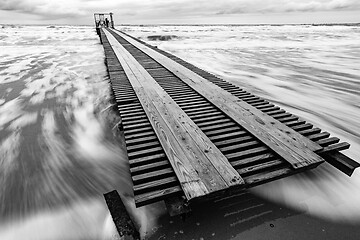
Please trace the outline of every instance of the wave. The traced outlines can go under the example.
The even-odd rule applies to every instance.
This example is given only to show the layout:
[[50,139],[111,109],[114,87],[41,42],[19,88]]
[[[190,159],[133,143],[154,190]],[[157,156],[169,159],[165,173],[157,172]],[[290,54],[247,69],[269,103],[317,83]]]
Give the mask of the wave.
[[149,35],[151,36],[147,36],[147,39],[151,41],[167,41],[175,39],[180,39],[180,37],[175,35]]

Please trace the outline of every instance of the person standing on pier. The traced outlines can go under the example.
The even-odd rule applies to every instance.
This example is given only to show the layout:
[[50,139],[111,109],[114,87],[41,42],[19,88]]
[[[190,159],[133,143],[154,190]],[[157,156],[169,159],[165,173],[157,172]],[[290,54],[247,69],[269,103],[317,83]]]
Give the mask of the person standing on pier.
[[108,18],[105,18],[105,23],[106,27],[109,27],[109,22]]

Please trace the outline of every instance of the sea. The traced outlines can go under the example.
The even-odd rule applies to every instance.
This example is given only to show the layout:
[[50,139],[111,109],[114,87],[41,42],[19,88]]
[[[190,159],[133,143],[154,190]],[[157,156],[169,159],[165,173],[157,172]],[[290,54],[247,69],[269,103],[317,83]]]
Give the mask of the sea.
[[[43,25],[0,25],[0,240],[21,239],[47,240],[52,239],[119,239],[102,194],[117,189],[144,239],[159,231],[159,219],[167,214],[163,202],[140,208],[135,208],[127,159],[119,125],[121,121],[109,88],[109,79],[104,60],[104,51],[93,26]],[[120,25],[116,28],[173,54],[277,105],[352,145],[343,153],[360,162],[360,24],[328,25]],[[317,219],[352,226],[360,226],[360,169],[349,177],[325,163],[313,170],[311,174],[300,174],[250,189],[251,194],[284,207],[300,211]],[[194,232],[194,239],[205,239]],[[212,238],[216,240],[214,228]]]

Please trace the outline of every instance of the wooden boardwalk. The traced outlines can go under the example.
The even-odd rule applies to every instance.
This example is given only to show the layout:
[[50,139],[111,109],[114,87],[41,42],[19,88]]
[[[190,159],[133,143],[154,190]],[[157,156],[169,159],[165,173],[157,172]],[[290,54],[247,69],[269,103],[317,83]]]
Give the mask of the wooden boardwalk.
[[350,147],[348,143],[343,142],[318,128],[268,102],[245,91],[172,55],[147,44],[117,30],[101,28],[100,35],[104,47],[111,85],[120,113],[134,187],[135,202],[138,207],[157,201],[170,199],[174,196],[183,196],[188,201],[198,200],[229,193],[281,178],[316,167],[326,161],[349,175],[360,165],[339,152]]

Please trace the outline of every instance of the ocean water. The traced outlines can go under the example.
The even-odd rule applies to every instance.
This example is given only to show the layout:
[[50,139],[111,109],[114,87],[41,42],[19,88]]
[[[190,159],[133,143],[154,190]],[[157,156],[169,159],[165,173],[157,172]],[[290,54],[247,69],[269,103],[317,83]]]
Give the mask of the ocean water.
[[[110,92],[102,47],[92,26],[12,26],[4,25],[0,30],[0,239],[118,239],[116,232],[102,195],[114,189],[119,191],[136,222],[143,236],[155,226],[159,218],[166,213],[161,203],[137,209],[134,206],[127,160],[117,126],[120,120],[114,108]],[[118,26],[117,28],[174,54],[212,73],[276,104],[351,144],[351,148],[344,153],[360,162],[360,25],[313,26],[309,25],[258,26]],[[300,174],[255,188],[253,193],[284,206],[303,211],[318,218],[341,223],[360,224],[360,174],[358,170],[350,178],[324,163],[312,172],[316,174]]]
[[[52,26],[4,26],[0,31],[0,184],[0,239],[112,239],[117,235],[103,197],[104,193],[117,189],[125,199],[132,199],[131,179],[129,174],[127,160],[117,126],[120,120],[113,108],[108,82],[103,50],[93,27]],[[140,222],[147,209],[139,209],[136,213]],[[127,201],[129,209],[134,208],[133,201]]]

